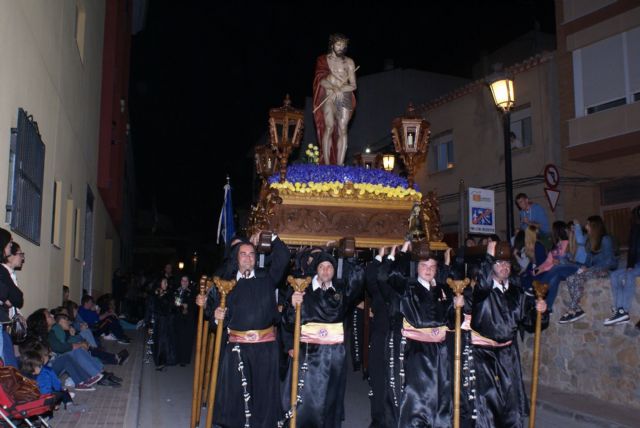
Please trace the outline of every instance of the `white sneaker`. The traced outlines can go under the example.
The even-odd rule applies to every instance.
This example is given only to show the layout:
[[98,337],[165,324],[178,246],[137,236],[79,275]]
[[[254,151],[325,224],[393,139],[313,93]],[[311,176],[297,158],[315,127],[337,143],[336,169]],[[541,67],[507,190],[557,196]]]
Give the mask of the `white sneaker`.
[[73,388],[75,387],[75,383],[71,377],[67,377],[64,384],[66,388]]
[[115,341],[118,339],[111,333],[110,333],[107,335],[104,334],[104,332],[101,336],[104,340],[111,341]]

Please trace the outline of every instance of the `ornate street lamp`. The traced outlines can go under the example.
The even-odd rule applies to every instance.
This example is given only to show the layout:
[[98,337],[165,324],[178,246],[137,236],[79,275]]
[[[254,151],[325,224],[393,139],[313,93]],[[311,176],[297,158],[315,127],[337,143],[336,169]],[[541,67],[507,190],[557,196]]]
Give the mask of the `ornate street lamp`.
[[271,145],[261,145],[255,147],[255,161],[257,174],[261,177],[262,183],[260,194],[260,200],[268,188],[268,180],[276,171],[278,163],[277,154]]
[[383,169],[390,172],[394,170],[395,164],[395,155],[390,153],[387,153],[382,156]]
[[282,107],[269,109],[269,119],[270,141],[271,145],[276,152],[280,163],[280,182],[285,182],[288,158],[293,148],[298,147],[302,136],[304,115],[303,111],[291,107],[291,100],[287,93]]
[[498,108],[505,112],[510,111],[515,103],[513,80],[502,74],[497,74],[493,76],[489,82],[489,86],[491,90],[494,102]]
[[505,163],[505,185],[506,207],[506,232],[507,240],[510,240],[514,231],[513,200],[513,192],[512,169],[510,126],[510,111],[513,107],[515,103],[514,88],[513,80],[503,73],[496,73],[487,80],[496,106],[503,114],[504,151]]
[[392,123],[392,136],[395,149],[403,161],[407,170],[409,187],[413,187],[415,173],[418,165],[426,156],[430,131],[429,132],[430,124],[426,120],[416,114],[413,104],[410,103],[404,116],[394,119]]

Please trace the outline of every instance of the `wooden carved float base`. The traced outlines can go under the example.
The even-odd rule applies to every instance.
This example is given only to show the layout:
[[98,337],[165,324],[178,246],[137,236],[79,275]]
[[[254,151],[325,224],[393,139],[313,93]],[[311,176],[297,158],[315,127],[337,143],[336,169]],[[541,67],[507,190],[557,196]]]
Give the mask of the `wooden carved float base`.
[[[413,202],[409,200],[373,200],[313,197],[284,195],[281,204],[273,205],[273,214],[269,219],[269,228],[277,233],[283,241],[290,245],[324,245],[329,241],[336,241],[344,237],[355,237],[357,248],[374,248],[385,246],[400,245],[405,239]],[[443,242],[430,242],[431,248],[435,250],[447,248]]]

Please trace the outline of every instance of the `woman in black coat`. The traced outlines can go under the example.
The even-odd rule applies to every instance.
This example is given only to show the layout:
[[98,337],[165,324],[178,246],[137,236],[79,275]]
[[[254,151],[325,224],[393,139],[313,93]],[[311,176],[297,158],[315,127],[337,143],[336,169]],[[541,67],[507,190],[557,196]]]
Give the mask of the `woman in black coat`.
[[188,276],[184,275],[180,278],[180,285],[174,294],[174,300],[176,308],[175,322],[176,338],[176,357],[177,363],[183,366],[190,363],[193,345],[195,328],[195,292],[191,284]]
[[[0,246],[3,250],[2,257],[2,265],[0,268],[0,322],[5,323],[9,323],[11,318],[9,313],[12,307],[21,308],[24,302],[22,291],[17,286],[17,281],[15,275],[15,269],[21,267],[24,260],[24,256],[18,244],[11,241],[11,234],[4,229],[0,229]],[[13,343],[3,324],[1,352],[4,364],[17,367],[17,361],[13,349]]]
[[176,337],[175,322],[176,308],[173,294],[170,292],[167,278],[162,278],[159,285],[150,299],[147,317],[147,325],[153,319],[153,354],[156,370],[162,371],[168,365],[176,365]]

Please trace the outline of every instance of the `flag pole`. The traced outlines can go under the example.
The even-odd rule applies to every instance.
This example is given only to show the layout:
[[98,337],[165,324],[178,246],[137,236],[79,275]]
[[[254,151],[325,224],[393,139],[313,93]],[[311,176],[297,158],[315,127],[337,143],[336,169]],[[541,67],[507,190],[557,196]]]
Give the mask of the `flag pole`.
[[226,178],[226,183],[223,187],[224,193],[223,203],[219,218],[216,243],[220,245],[220,240],[221,234],[225,244],[228,244],[235,233],[235,228],[233,218],[233,210],[230,181],[230,177],[227,173]]

